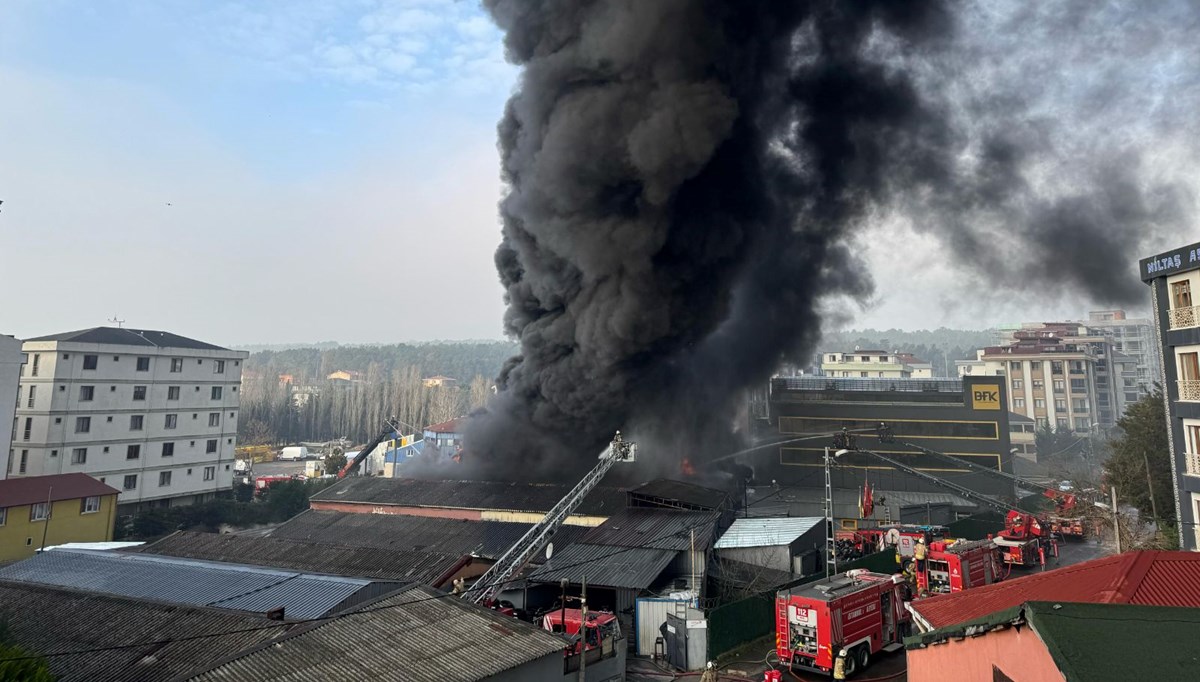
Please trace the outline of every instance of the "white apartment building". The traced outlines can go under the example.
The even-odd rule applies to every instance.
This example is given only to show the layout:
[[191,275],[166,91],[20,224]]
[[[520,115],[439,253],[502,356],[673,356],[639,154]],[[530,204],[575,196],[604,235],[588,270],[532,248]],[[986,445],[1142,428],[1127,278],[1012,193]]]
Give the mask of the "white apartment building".
[[1158,334],[1153,321],[1147,318],[1128,318],[1124,310],[1090,311],[1086,325],[1110,337],[1114,350],[1133,359],[1136,364],[1136,372],[1134,377],[1124,376],[1120,388],[1127,406],[1151,394],[1155,383],[1161,381],[1161,366]]
[[907,353],[855,349],[855,352],[821,352],[821,374],[831,377],[856,378],[932,378],[932,365]]
[[77,472],[86,473],[121,490],[118,513],[129,514],[149,508],[202,502],[232,487],[242,364],[248,354],[160,331],[101,327],[29,339],[22,344],[26,359],[21,372],[9,476],[31,476]]
[[[0,443],[11,443],[12,429],[14,424],[19,378],[24,356],[21,349],[22,345],[20,341],[10,336],[0,335]],[[0,480],[6,479],[7,467],[0,471]],[[9,457],[10,463],[14,454],[10,448]]]

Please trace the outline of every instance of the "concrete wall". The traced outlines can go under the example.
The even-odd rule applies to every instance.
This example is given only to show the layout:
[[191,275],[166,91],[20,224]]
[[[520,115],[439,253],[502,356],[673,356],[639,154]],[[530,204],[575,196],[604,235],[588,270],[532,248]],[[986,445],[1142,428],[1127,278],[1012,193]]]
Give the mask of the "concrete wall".
[[[21,341],[9,336],[0,335],[0,447],[9,446],[12,440],[12,432],[22,359]],[[0,480],[6,479],[9,466],[0,466]],[[10,447],[1,452],[7,453],[10,458],[15,454]],[[16,464],[10,465],[15,468]]]
[[53,503],[49,520],[31,521],[31,505],[27,505],[7,508],[5,522],[0,527],[0,563],[28,558],[44,545],[50,546],[71,542],[100,542],[112,540],[116,514],[116,495],[101,496],[99,511],[83,513],[81,499],[58,500]]
[[[119,501],[128,512],[141,503],[191,503],[232,487],[239,407],[241,364],[247,354],[240,351],[193,350],[58,342],[26,342],[23,347],[28,359],[21,378],[22,403],[16,414],[18,428],[13,445],[17,461],[23,453],[28,463],[24,476],[78,472],[88,474],[122,490]],[[96,369],[84,370],[84,357],[93,354],[97,359]],[[76,432],[79,417],[90,418],[88,432]],[[138,358],[148,358],[148,369],[138,370]],[[137,476],[132,488],[125,488],[125,476]],[[163,455],[165,443],[173,444],[173,454]],[[140,387],[145,387],[145,399],[134,399]],[[139,446],[136,458],[130,458],[130,445]],[[83,461],[79,461],[74,451],[86,448]],[[135,426],[133,417],[141,417],[140,429]],[[220,388],[220,397],[213,398],[213,388]],[[159,474],[170,472],[169,483]],[[168,415],[174,416],[173,428],[168,424]],[[29,438],[25,437],[25,424],[29,424]],[[172,387],[178,388],[177,397],[172,397]],[[38,371],[33,373],[35,358]]]
[[1063,677],[1043,643],[1030,627],[1013,628],[1009,627],[983,636],[954,640],[920,649],[907,650],[908,679],[924,682],[994,682],[993,665],[1010,679],[1022,682],[1063,682]]

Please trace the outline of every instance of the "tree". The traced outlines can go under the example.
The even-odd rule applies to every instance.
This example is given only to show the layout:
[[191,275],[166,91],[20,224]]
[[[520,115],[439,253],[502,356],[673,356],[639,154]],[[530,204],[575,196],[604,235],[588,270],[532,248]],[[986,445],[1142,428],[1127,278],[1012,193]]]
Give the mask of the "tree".
[[1105,477],[1108,484],[1117,488],[1119,500],[1136,508],[1144,515],[1162,523],[1175,524],[1174,489],[1171,472],[1172,468],[1163,397],[1160,387],[1155,392],[1127,408],[1125,415],[1117,422],[1121,435],[1111,442],[1112,453],[1104,465]]
[[472,379],[469,390],[469,408],[473,410],[484,407],[492,394],[491,389],[491,383],[481,375],[477,375]]
[[54,678],[50,671],[46,659],[39,657],[30,657],[31,653],[11,643],[6,623],[0,623],[0,679],[15,682],[54,682]]
[[328,474],[335,474],[347,465],[347,459],[344,453],[338,452],[334,452],[327,455],[324,459],[325,472]]
[[275,442],[275,434],[273,429],[267,422],[262,419],[252,419],[246,423],[245,427],[242,429],[241,440],[245,445],[269,445]]

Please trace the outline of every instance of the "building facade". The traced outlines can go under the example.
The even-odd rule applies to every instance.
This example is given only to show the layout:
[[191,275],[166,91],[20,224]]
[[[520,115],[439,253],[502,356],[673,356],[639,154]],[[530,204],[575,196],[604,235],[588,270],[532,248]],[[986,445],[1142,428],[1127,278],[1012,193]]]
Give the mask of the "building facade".
[[1200,242],[1141,260],[1139,269],[1142,280],[1151,287],[1153,310],[1159,337],[1162,386],[1168,422],[1168,433],[1173,464],[1172,470],[1177,518],[1179,522],[1181,548],[1195,551],[1200,548],[1200,472],[1200,306],[1195,305],[1192,290],[1200,290]]
[[11,479],[0,482],[0,564],[30,557],[42,548],[70,542],[103,542],[112,540],[115,525],[118,490],[83,474],[63,474]]
[[[1005,383],[1000,377],[965,377],[961,380],[799,377],[773,379],[770,384],[769,417],[754,424],[760,442],[782,442],[777,448],[764,448],[759,455],[742,463],[753,467],[756,482],[775,481],[782,486],[822,486],[824,448],[833,446],[832,434],[843,428],[856,430],[860,447],[879,452],[932,475],[950,478],[956,483],[988,495],[1012,496],[1012,484],[1000,477],[978,473],[913,448],[910,444],[1005,472],[1013,472]],[[831,476],[834,487],[861,490],[865,480],[879,490],[945,493],[946,488],[894,469],[869,455],[853,453],[841,457]],[[873,431],[880,422],[886,422],[894,430],[895,443],[879,443]]]
[[907,353],[857,349],[853,352],[821,352],[821,373],[826,376],[848,378],[932,378],[932,365]]
[[1055,323],[1012,331],[1010,344],[990,347],[977,351],[977,360],[956,362],[960,376],[1001,376],[1006,383],[1010,411],[1034,420],[1038,428],[1050,427],[1082,433],[1113,426],[1124,411],[1126,394],[1123,389],[1125,380],[1136,382],[1136,360],[1115,350],[1109,336],[1077,323]]
[[130,514],[148,508],[206,501],[233,485],[241,367],[248,354],[164,332],[102,327],[26,340],[23,347],[27,360],[22,370],[13,444],[14,460],[9,476],[34,476],[75,472],[85,473],[120,489],[120,514]]
[[[10,336],[0,335],[0,444],[11,443],[21,366],[25,360],[21,349],[22,345],[20,341]],[[8,467],[4,467],[0,472],[0,480],[7,478]],[[11,463],[15,453],[10,447],[7,460]]]
[[1159,338],[1154,321],[1148,318],[1129,318],[1124,310],[1090,311],[1086,325],[1110,337],[1114,350],[1133,359],[1136,367],[1135,378],[1124,376],[1121,388],[1127,406],[1152,394],[1154,385],[1161,381],[1161,367],[1159,347]]

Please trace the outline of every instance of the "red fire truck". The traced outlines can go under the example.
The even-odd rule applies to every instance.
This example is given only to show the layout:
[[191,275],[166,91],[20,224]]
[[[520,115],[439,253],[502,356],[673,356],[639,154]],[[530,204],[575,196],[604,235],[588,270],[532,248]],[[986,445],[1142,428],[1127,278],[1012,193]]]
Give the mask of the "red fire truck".
[[1045,564],[1047,554],[1058,557],[1057,543],[1049,535],[1049,528],[1034,515],[1011,509],[1007,514],[1004,530],[992,540],[1001,548],[1003,562],[1012,566],[1026,567]]
[[916,574],[918,589],[921,594],[932,594],[956,592],[997,582],[1005,575],[1001,570],[998,549],[992,540],[969,541],[961,540],[934,541],[929,546],[925,573]]
[[[620,626],[615,614],[608,612],[589,612],[587,618],[585,647],[589,650],[603,646],[610,651],[614,642],[620,639]],[[583,620],[581,610],[568,608],[547,612],[542,618],[542,628],[547,631],[564,634],[573,640],[568,649],[568,653],[578,653],[580,649],[579,631]]]
[[894,651],[902,647],[902,640],[911,628],[910,615],[902,604],[906,586],[900,575],[889,575],[856,569],[776,594],[776,646],[780,662],[825,673],[832,672],[835,658],[842,649],[847,650],[846,675],[867,667],[873,655],[881,651]]

